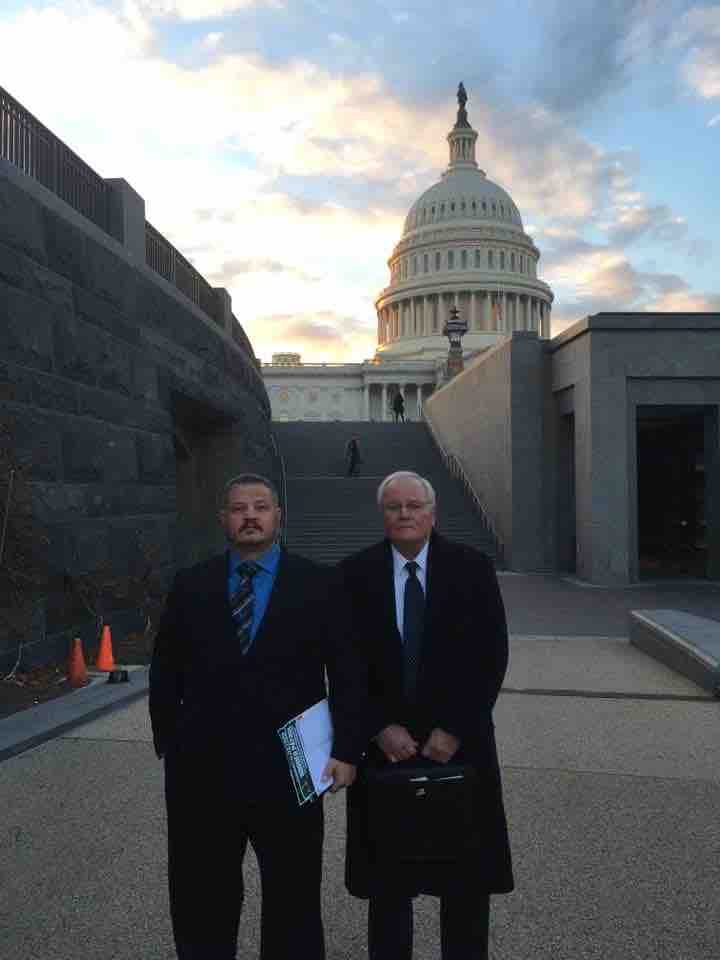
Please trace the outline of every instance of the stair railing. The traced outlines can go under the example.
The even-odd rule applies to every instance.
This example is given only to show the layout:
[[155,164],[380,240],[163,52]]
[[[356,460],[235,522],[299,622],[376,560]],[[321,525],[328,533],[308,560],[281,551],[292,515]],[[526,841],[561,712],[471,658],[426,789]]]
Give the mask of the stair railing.
[[283,546],[286,545],[289,513],[287,486],[287,478],[285,460],[280,450],[274,431],[270,427],[270,434],[274,457],[280,481],[279,487],[280,503],[282,515],[280,534],[280,541]]
[[502,562],[502,544],[494,527],[488,516],[480,498],[459,458],[447,450],[440,439],[439,434],[428,413],[425,404],[422,405],[421,417],[425,424],[432,440],[443,460],[448,471],[459,481],[470,498],[488,533],[493,539],[498,562]]

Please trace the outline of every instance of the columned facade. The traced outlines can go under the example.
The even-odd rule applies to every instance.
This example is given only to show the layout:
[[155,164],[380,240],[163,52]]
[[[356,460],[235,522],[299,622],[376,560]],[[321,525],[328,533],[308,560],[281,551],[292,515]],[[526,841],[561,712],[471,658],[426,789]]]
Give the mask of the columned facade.
[[421,419],[423,403],[443,380],[443,364],[431,361],[390,363],[371,361],[353,364],[303,364],[299,359],[295,365],[284,363],[262,365],[262,373],[270,400],[273,420],[355,421],[391,421],[393,417],[393,401],[398,390],[403,396],[406,419],[415,421]]

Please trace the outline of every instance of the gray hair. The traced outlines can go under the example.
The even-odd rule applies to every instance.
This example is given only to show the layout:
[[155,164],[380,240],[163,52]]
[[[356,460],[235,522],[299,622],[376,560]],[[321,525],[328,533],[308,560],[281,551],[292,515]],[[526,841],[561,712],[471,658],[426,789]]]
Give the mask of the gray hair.
[[428,480],[416,473],[411,471],[397,471],[385,477],[380,484],[377,491],[377,504],[381,509],[384,494],[387,487],[396,480],[409,479],[416,481],[421,485],[425,492],[428,502],[434,507],[436,503],[436,495],[434,489]]
[[232,478],[227,481],[223,489],[221,504],[223,508],[226,506],[230,492],[235,486],[247,486],[256,484],[264,486],[269,490],[275,507],[279,506],[279,496],[278,491],[274,483],[267,478],[261,475],[253,473],[243,473]]

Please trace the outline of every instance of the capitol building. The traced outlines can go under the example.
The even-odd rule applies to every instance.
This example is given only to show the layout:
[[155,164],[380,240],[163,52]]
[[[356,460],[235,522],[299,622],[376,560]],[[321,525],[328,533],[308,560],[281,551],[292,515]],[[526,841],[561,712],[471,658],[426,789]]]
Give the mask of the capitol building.
[[390,420],[393,397],[398,390],[404,396],[406,417],[418,420],[424,402],[444,380],[449,345],[442,330],[453,306],[468,325],[462,348],[466,359],[487,350],[514,331],[536,331],[541,338],[549,338],[553,292],[538,276],[539,250],[525,232],[519,210],[508,193],[490,179],[478,165],[475,154],[477,135],[467,118],[465,89],[459,84],[457,121],[448,135],[449,163],[440,180],[416,199],[405,220],[403,232],[388,261],[389,283],[374,300],[377,314],[377,349],[374,357],[361,363],[331,364],[304,363],[298,354],[274,354],[271,364],[263,364],[262,372],[275,420]]

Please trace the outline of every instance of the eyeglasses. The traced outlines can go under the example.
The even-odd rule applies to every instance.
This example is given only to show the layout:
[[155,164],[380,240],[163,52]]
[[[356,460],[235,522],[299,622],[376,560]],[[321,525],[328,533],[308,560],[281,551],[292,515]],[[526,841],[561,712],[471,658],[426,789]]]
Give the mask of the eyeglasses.
[[404,510],[407,514],[416,514],[420,512],[428,506],[431,501],[410,501],[405,503],[392,502],[385,504],[383,508],[385,512],[392,514],[398,514]]

